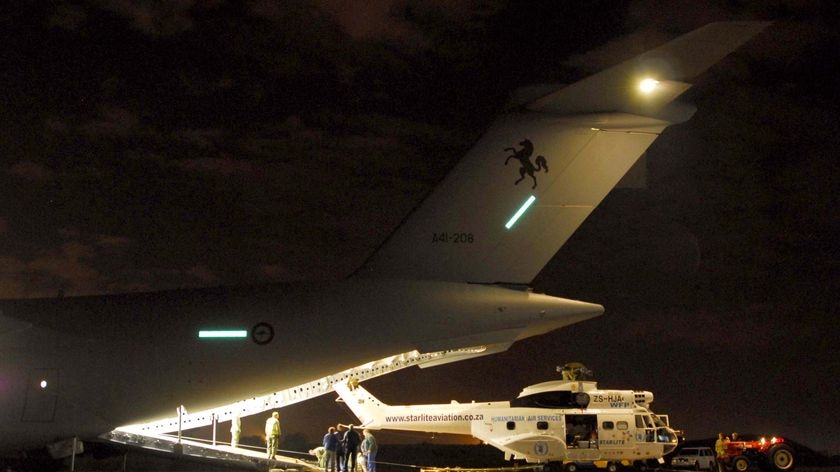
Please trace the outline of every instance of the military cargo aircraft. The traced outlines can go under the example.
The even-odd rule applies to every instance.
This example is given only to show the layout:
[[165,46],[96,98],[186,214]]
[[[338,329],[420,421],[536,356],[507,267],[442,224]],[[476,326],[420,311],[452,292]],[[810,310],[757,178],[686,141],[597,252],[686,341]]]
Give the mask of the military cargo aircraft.
[[[0,300],[0,451],[22,450],[72,438],[120,440],[114,431],[141,434],[169,433],[270,409],[329,392],[352,375],[375,375],[410,365],[430,366],[503,351],[513,343],[600,315],[603,306],[534,292],[528,287],[536,275],[667,126],[690,119],[694,109],[674,100],[691,86],[685,81],[697,76],[765,28],[766,22],[722,22],[707,25],[641,55],[516,107],[499,119],[437,187],[352,276],[344,280],[60,298]],[[603,440],[646,442],[624,435],[648,429],[630,420],[609,419],[606,406],[597,421],[612,421],[617,428],[609,434],[602,426]],[[527,454],[552,457],[565,438],[560,435]],[[507,421],[493,423],[492,419],[481,436],[511,446],[489,430],[507,430]],[[351,338],[338,328],[350,320],[359,327]],[[570,429],[567,425],[547,420],[550,428]],[[618,430],[618,421],[628,421],[628,430]],[[650,415],[639,413],[642,422],[653,421]]]

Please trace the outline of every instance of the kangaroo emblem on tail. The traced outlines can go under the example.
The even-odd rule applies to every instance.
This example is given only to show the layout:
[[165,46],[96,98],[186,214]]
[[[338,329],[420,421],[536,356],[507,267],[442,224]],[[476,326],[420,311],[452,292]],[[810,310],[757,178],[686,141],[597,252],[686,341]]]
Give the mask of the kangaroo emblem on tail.
[[514,158],[520,161],[521,166],[519,170],[520,178],[515,181],[515,186],[525,178],[526,172],[533,180],[533,184],[532,189],[537,187],[536,171],[544,170],[547,174],[548,168],[546,158],[540,154],[535,158],[536,166],[530,161],[530,157],[533,153],[534,147],[532,142],[527,138],[519,143],[522,147],[519,151],[512,147],[505,148],[505,151],[513,152],[513,154],[509,155],[505,161],[506,166],[510,159]]

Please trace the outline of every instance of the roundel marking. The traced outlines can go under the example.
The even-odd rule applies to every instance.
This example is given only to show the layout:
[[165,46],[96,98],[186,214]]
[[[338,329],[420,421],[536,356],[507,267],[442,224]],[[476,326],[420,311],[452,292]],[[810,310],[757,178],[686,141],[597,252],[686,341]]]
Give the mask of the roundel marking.
[[254,342],[259,345],[264,345],[269,343],[273,340],[274,336],[274,329],[269,323],[261,322],[253,326],[251,330],[251,337]]
[[535,443],[534,448],[534,453],[539,456],[546,455],[548,451],[547,443],[542,441],[540,441]]

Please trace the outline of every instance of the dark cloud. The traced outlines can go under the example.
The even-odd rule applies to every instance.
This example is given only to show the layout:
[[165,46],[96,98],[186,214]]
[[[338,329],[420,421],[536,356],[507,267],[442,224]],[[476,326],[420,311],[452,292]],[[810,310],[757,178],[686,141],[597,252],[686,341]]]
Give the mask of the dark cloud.
[[189,159],[178,161],[177,165],[183,169],[187,170],[203,172],[217,175],[222,177],[236,175],[247,177],[252,176],[255,172],[254,167],[250,161],[242,160],[219,158],[198,158],[196,159]]
[[14,164],[9,168],[8,173],[15,176],[28,180],[41,181],[52,179],[54,175],[52,171],[47,167],[39,163],[28,161],[21,161]]
[[344,0],[318,0],[316,4],[334,18],[349,35],[355,39],[376,38],[386,38],[405,39],[419,34],[411,24],[398,17],[395,10],[406,3],[392,0],[378,0],[368,1],[363,4]]
[[[627,12],[626,20],[628,24],[641,28],[646,32],[654,31],[673,32],[689,31],[711,22],[737,19],[738,13],[722,2],[707,1],[678,0],[667,2],[667,6],[658,0],[639,0],[630,2]],[[742,7],[741,12],[746,9]]]
[[78,241],[68,241],[55,248],[44,249],[32,259],[24,260],[9,256],[4,256],[3,289],[15,296],[33,296],[56,295],[66,289],[72,293],[99,293],[103,288],[98,284],[101,274],[92,265],[94,252],[93,248]]
[[132,27],[146,34],[154,36],[167,36],[186,32],[192,29],[194,25],[194,21],[192,17],[193,10],[199,2],[192,0],[175,0],[163,2],[152,0],[98,0],[98,5],[105,9],[130,20]]
[[61,28],[69,30],[77,30],[87,20],[87,16],[86,12],[82,6],[65,4],[67,5],[58,5],[50,15],[48,21],[49,26]]
[[106,107],[100,109],[97,117],[94,121],[81,125],[79,129],[82,134],[92,137],[128,137],[137,130],[138,120],[134,113],[126,109],[118,107]]

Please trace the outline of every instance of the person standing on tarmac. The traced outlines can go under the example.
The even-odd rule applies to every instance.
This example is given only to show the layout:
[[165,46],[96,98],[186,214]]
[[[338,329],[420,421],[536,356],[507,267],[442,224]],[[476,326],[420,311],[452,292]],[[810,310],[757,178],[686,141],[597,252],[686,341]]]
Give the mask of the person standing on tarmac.
[[375,438],[368,429],[364,429],[363,434],[364,438],[361,444],[361,450],[364,456],[366,467],[366,472],[376,472],[376,464],[375,460],[378,449],[378,446]]
[[232,422],[230,430],[231,434],[231,447],[235,448],[238,447],[239,442],[241,433],[241,419],[239,413],[235,413],[232,419]]
[[715,443],[715,448],[717,467],[719,472],[724,472],[725,470],[724,462],[726,455],[726,444],[727,442],[724,438],[723,433],[719,433],[717,439]]
[[281,431],[279,420],[279,413],[275,411],[266,421],[265,430],[267,446],[267,451],[268,459],[276,459],[276,454],[279,442]]
[[337,453],[339,446],[339,440],[335,427],[329,427],[327,433],[324,435],[322,443],[325,449],[324,460],[324,466],[325,472],[337,472]]
[[350,472],[356,472],[356,462],[359,446],[361,441],[358,433],[354,430],[354,426],[350,424],[347,431],[345,431],[342,441],[345,453],[345,466],[343,470]]
[[346,451],[343,439],[344,434],[346,430],[344,425],[339,422],[336,426],[336,430],[335,435],[338,441],[337,454],[336,452],[337,460],[337,467],[340,472],[345,472],[346,462]]

